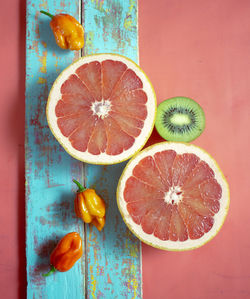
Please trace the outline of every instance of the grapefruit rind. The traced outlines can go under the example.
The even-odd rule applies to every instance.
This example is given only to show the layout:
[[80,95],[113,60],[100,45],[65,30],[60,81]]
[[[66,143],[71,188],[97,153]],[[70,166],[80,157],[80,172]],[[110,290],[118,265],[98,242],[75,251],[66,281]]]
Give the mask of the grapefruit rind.
[[[62,71],[55,81],[50,91],[46,108],[46,114],[49,127],[52,133],[68,154],[81,161],[86,163],[102,165],[117,164],[129,159],[143,148],[151,134],[153,130],[156,116],[157,101],[154,89],[149,79],[143,70],[132,60],[124,56],[116,54],[106,53],[98,54],[84,56],[77,60]],[[136,139],[132,147],[118,155],[107,155],[105,152],[98,155],[93,155],[87,152],[82,152],[73,148],[68,138],[62,134],[57,124],[57,118],[55,112],[55,108],[61,94],[60,88],[64,81],[68,78],[70,74],[75,73],[75,70],[83,64],[95,61],[101,62],[107,59],[109,59],[125,63],[129,68],[133,70],[143,83],[143,89],[146,93],[148,98],[147,107],[148,115],[144,122],[144,126],[140,134]]]
[[[143,242],[153,247],[164,250],[171,251],[182,251],[195,249],[204,245],[217,235],[224,222],[229,209],[230,197],[229,186],[220,168],[215,160],[203,149],[195,145],[179,142],[161,142],[148,147],[133,157],[128,163],[124,169],[118,183],[117,192],[117,200],[118,208],[125,223],[134,235],[140,239]],[[132,174],[134,168],[140,160],[149,155],[165,150],[170,150],[174,150],[177,154],[190,153],[196,154],[201,159],[208,163],[208,164],[214,172],[215,178],[222,187],[222,195],[220,201],[220,209],[218,213],[214,215],[214,224],[210,231],[204,234],[201,238],[193,240],[189,239],[185,241],[173,241],[169,240],[163,241],[156,237],[152,234],[148,234],[143,231],[140,225],[136,224],[128,212],[126,207],[126,203],[123,196],[126,181]]]

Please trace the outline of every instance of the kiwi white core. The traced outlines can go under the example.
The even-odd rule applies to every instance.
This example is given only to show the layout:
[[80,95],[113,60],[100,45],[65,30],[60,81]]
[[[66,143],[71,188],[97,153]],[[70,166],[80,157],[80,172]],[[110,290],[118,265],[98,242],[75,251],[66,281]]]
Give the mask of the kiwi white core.
[[191,122],[189,117],[188,116],[188,115],[178,113],[178,114],[173,115],[170,119],[171,122],[176,125],[187,125],[191,123],[189,122]]

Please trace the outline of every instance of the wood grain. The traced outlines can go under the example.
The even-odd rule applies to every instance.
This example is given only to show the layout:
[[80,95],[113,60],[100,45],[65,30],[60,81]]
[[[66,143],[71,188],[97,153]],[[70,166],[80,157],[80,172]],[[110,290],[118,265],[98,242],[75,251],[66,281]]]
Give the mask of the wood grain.
[[[70,157],[53,137],[47,125],[45,110],[48,93],[54,81],[61,71],[72,62],[82,55],[107,52],[122,54],[138,62],[138,51],[137,2],[133,0],[129,1],[86,1],[82,3],[68,0],[58,1],[49,0],[45,1],[28,0],[27,5],[26,71],[26,244],[27,266],[27,298],[142,298],[141,271],[141,255],[140,242],[134,238],[125,226],[117,209],[115,194],[117,182],[125,163],[111,166],[96,166],[84,164]],[[88,187],[94,186],[107,203],[107,221],[104,231],[99,232],[91,226],[84,225],[74,214],[73,205],[75,187],[72,182],[72,178],[85,182]],[[82,53],[62,50],[55,44],[54,38],[49,26],[49,19],[39,13],[40,9],[46,10],[53,14],[64,12],[69,14],[82,21],[85,28],[85,45]],[[40,275],[49,269],[49,256],[58,240],[69,231],[76,231],[80,233],[84,241],[85,248],[83,257],[69,272],[59,273],[45,279]]]

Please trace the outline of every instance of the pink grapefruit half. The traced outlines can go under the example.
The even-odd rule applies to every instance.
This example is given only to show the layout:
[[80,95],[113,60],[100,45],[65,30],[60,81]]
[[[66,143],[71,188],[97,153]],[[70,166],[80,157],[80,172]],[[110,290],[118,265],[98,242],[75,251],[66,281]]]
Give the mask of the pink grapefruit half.
[[151,134],[154,124],[156,112],[156,96],[150,81],[140,67],[131,60],[123,56],[112,54],[98,54],[84,57],[73,63],[61,73],[54,83],[49,94],[46,112],[49,126],[55,137],[68,153],[77,159],[91,164],[115,164],[128,159],[142,148]]
[[215,161],[207,152],[200,148],[190,144],[171,142],[162,142],[149,147],[139,153],[131,159],[125,168],[120,179],[117,190],[117,200],[119,209],[125,222],[132,232],[142,241],[154,247],[166,250],[174,250],[179,251],[193,249],[201,246],[210,240],[217,234],[225,219],[229,206],[229,190],[228,185],[219,167]]

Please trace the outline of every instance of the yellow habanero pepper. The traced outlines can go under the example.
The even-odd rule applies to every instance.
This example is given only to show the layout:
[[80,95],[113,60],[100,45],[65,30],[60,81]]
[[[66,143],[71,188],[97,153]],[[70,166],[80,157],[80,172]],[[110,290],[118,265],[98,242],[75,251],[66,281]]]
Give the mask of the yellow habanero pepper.
[[77,216],[78,217],[82,219],[85,223],[91,223],[100,231],[101,231],[105,224],[105,204],[104,200],[97,195],[94,189],[88,189],[83,187],[78,181],[74,180],[73,181],[78,187],[78,189],[76,197],[74,202],[75,212]]
[[80,50],[83,47],[84,43],[84,30],[81,24],[73,17],[67,14],[62,14],[52,15],[49,13],[45,11],[41,10],[40,12],[48,16],[52,19],[50,23],[50,26],[54,34],[56,42],[58,46],[64,49],[76,50]]

